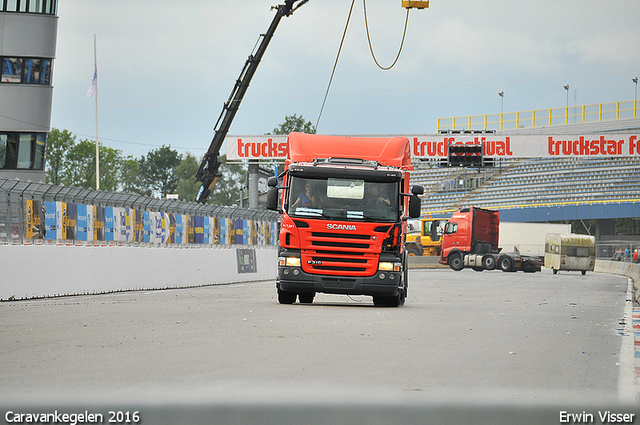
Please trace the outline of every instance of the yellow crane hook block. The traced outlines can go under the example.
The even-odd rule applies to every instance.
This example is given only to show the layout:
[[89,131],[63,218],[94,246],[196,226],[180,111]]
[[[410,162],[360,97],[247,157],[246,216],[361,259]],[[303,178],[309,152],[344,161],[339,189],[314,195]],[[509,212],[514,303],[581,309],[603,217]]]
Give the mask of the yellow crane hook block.
[[412,9],[410,8],[424,9],[429,7],[429,0],[424,1],[404,0],[402,2],[402,6],[403,8]]

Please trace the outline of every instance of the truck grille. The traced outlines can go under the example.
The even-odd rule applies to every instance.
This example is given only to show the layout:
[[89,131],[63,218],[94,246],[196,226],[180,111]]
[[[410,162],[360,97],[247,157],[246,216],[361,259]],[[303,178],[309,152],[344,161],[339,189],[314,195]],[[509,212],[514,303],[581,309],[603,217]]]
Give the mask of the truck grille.
[[354,276],[366,276],[375,274],[378,263],[378,253],[374,252],[371,235],[365,234],[350,234],[319,232],[311,232],[306,235],[309,239],[311,249],[302,251],[302,267],[307,272],[330,275],[338,271],[341,275]]

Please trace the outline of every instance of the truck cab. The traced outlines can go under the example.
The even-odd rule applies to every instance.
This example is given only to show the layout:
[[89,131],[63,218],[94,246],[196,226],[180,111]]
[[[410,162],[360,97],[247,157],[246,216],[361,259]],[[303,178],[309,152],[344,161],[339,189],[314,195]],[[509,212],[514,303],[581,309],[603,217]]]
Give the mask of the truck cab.
[[409,142],[407,138],[362,138],[314,135],[293,133],[288,138],[289,151],[281,181],[273,177],[268,181],[271,187],[266,208],[278,210],[281,214],[276,285],[279,303],[290,304],[298,299],[302,303],[312,303],[316,292],[339,294],[372,296],[375,305],[398,306],[404,303],[408,288],[407,253],[404,247],[408,218],[419,216],[421,187],[415,187],[409,194],[409,172],[411,168]]
[[480,254],[500,251],[498,247],[499,223],[500,223],[499,212],[479,208],[472,207],[462,209],[454,213],[446,226],[443,238],[442,253],[441,257],[446,260],[452,252],[460,251],[466,253],[473,253]]
[[541,257],[522,255],[518,251],[504,253],[498,245],[500,220],[498,211],[473,207],[463,208],[454,213],[445,227],[440,258],[440,264],[449,265],[452,270],[459,271],[467,267],[478,271],[499,269],[505,272],[511,272],[519,270],[530,272],[540,271],[542,262]]

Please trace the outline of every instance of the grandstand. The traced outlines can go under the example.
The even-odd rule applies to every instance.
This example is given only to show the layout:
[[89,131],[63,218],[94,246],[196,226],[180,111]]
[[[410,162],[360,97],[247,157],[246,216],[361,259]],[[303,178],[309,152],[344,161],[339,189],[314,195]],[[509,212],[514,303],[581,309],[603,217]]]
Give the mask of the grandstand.
[[[600,239],[615,239],[616,233],[610,222],[617,218],[640,218],[640,156],[622,156],[624,157],[518,158],[496,160],[492,166],[479,168],[449,167],[445,161],[414,159],[416,169],[412,175],[412,184],[424,185],[425,193],[422,198],[422,214],[437,217],[450,217],[451,213],[461,207],[472,206],[501,210],[501,221],[541,222],[563,220],[596,219]],[[496,131],[498,135],[518,135],[636,133],[640,130],[640,118],[630,118],[586,123]],[[632,235],[631,239],[640,244],[640,235]],[[632,233],[640,233],[640,226]]]
[[470,205],[496,209],[563,203],[600,202],[609,201],[632,200],[640,201],[640,158],[564,158],[554,159],[540,158],[504,160],[496,167],[488,170],[474,170],[444,167],[436,167],[429,169],[418,169],[414,174],[414,183],[423,185],[426,189],[422,202],[422,211],[428,213],[435,213],[452,210]]

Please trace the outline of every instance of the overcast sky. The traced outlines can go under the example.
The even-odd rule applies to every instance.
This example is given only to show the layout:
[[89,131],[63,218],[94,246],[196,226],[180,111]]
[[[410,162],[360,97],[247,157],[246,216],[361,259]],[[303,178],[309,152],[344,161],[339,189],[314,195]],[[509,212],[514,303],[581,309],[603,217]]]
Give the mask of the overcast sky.
[[[561,107],[568,101],[564,85],[570,84],[569,105],[634,100],[635,85],[631,79],[640,75],[640,2],[636,0],[543,0],[533,1],[493,0],[431,0],[429,9],[411,11],[404,49],[395,68],[384,72],[375,65],[368,48],[363,15],[363,0],[357,0],[330,94],[317,131],[324,134],[434,134],[438,117],[500,113],[500,91],[504,91],[504,112]],[[81,139],[95,137],[95,99],[85,99],[93,74],[93,36],[97,35],[99,134],[103,144],[137,157],[164,144],[200,156],[210,144],[215,122],[260,34],[266,31],[275,13],[269,9],[278,0],[188,0],[136,0],[59,0],[57,52],[54,68],[54,92],[51,127],[69,130]],[[311,0],[290,17],[282,19],[228,134],[262,134],[273,131],[288,115],[297,114],[316,124],[351,4],[351,0]],[[399,0],[366,0],[373,47],[382,66],[391,64],[399,48],[406,14]]]

